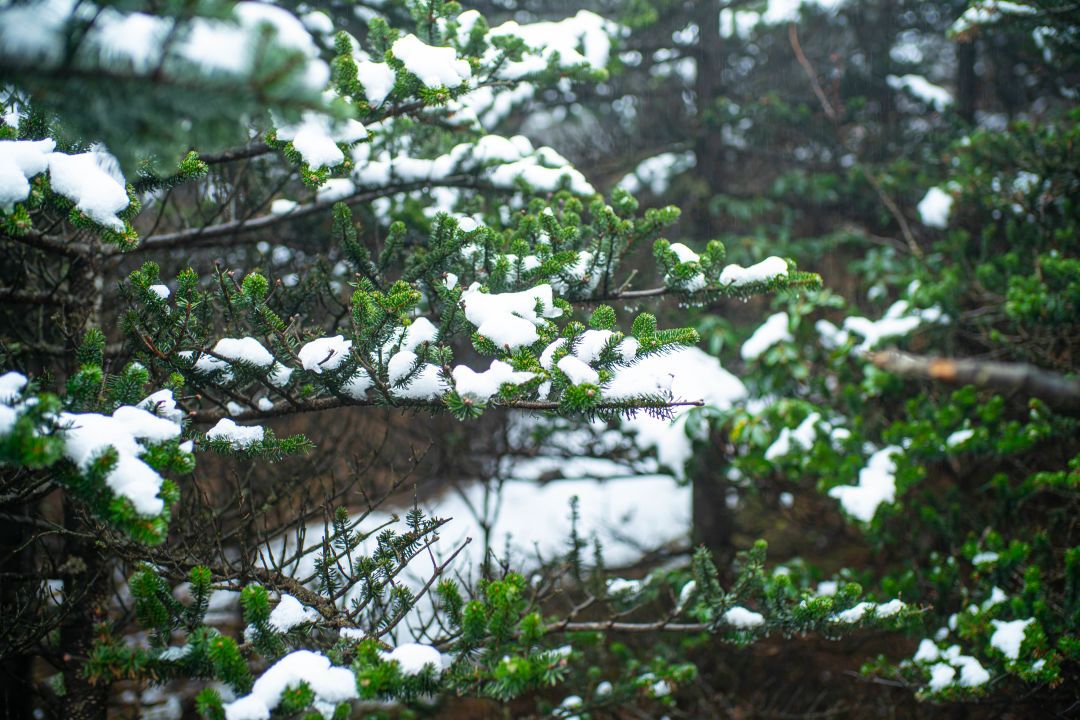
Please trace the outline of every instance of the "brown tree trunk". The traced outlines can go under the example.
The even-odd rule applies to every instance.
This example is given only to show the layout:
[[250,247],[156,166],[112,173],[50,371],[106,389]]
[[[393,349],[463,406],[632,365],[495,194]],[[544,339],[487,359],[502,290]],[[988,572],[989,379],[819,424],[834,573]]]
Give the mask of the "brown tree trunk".
[[721,222],[709,211],[711,197],[724,191],[727,174],[723,137],[715,103],[723,94],[724,47],[719,32],[721,4],[718,0],[700,0],[692,13],[699,30],[696,56],[697,68],[695,83],[696,111],[697,115],[692,129],[696,164],[695,174],[702,180],[707,193],[699,200],[694,227],[706,239],[719,235],[722,229]]
[[[107,562],[99,553],[94,542],[71,534],[66,541],[63,568],[64,595],[68,613],[60,627],[60,648],[64,654],[63,693],[56,717],[71,720],[102,720],[106,717],[110,688],[106,683],[93,684],[84,675],[85,663],[92,650],[96,633],[96,624],[103,620],[111,579]],[[65,500],[65,527],[91,535],[93,531],[82,522],[70,500]]]
[[691,476],[692,488],[692,541],[695,547],[704,546],[713,553],[714,560],[722,578],[727,577],[734,554],[733,540],[734,528],[734,515],[727,505],[727,494],[730,488],[725,472],[726,466],[725,445],[717,432],[712,432],[707,445],[696,454]]
[[957,50],[957,106],[960,116],[968,123],[974,124],[975,119],[977,92],[977,78],[975,70],[976,58],[976,49],[974,39],[959,44]]

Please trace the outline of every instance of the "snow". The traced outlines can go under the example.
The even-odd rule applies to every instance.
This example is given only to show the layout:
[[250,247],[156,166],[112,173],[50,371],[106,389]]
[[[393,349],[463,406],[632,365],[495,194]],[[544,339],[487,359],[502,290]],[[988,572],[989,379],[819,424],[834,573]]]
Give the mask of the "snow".
[[598,330],[590,329],[582,333],[575,346],[574,356],[583,362],[588,363],[592,363],[597,360],[613,334],[611,330]]
[[[702,400],[708,406],[724,410],[747,397],[747,389],[740,380],[723,368],[717,358],[696,347],[684,347],[662,355],[650,355],[625,368],[620,368],[613,379],[604,390],[604,397],[614,399],[636,397],[646,393],[670,393],[673,398],[689,400]],[[692,456],[693,441],[686,431],[686,417],[691,408],[682,407],[673,409],[673,420],[664,420],[642,412],[622,421],[622,427],[636,437],[636,444],[641,450],[655,449],[659,463],[683,478],[686,463]]]
[[301,624],[316,622],[319,618],[319,614],[313,609],[305,606],[293,596],[288,594],[282,594],[278,604],[271,613],[268,621],[270,626],[278,632],[284,633]]
[[224,706],[226,720],[269,720],[271,713],[280,703],[282,694],[287,690],[296,687],[302,682],[307,683],[314,694],[316,702],[335,704],[357,698],[356,678],[348,668],[332,666],[329,659],[322,654],[306,650],[298,650],[284,657],[267,670],[254,684],[251,694],[242,697]]
[[415,643],[406,643],[398,646],[390,652],[380,652],[381,658],[386,662],[397,662],[403,675],[416,675],[422,672],[425,668],[431,667],[440,675],[444,667],[444,656],[434,647],[427,645]]
[[1002,652],[1008,659],[1014,661],[1018,659],[1025,633],[1027,627],[1034,622],[1034,618],[1029,618],[1025,620],[1006,621],[990,620],[995,629],[990,639],[991,646]]
[[818,596],[829,597],[835,596],[838,590],[838,582],[834,580],[820,581],[815,589]]
[[324,183],[319,189],[316,196],[317,201],[322,202],[331,202],[349,197],[356,192],[356,187],[352,181],[346,178],[331,178]]
[[783,427],[779,436],[769,447],[764,454],[764,459],[771,462],[792,452],[792,442],[803,450],[808,450],[813,446],[817,433],[816,426],[822,419],[820,413],[812,412],[793,430]]
[[573,385],[589,384],[594,385],[599,384],[599,376],[598,372],[576,357],[571,355],[567,355],[560,359],[556,365],[560,371],[562,371]]
[[928,227],[943,229],[948,226],[953,200],[952,196],[939,187],[934,187],[929,189],[917,207],[921,222]]
[[955,448],[964,444],[974,435],[974,429],[961,429],[950,434],[946,440],[946,447],[950,448]]
[[[138,407],[158,416],[168,419],[176,424],[180,424],[184,416],[184,412],[178,408],[172,390],[164,389],[155,392],[138,403]],[[0,389],[0,402],[3,402],[3,391]],[[0,378],[1,383],[4,378]]]
[[613,691],[613,686],[611,682],[605,680],[599,683],[596,688],[595,693],[596,697],[605,697],[610,695]]
[[731,264],[725,267],[720,276],[719,281],[721,285],[736,287],[742,287],[751,283],[768,282],[776,278],[786,276],[788,272],[787,261],[774,255],[762,261],[746,268],[736,264]]
[[972,564],[977,566],[979,565],[996,563],[1000,555],[996,552],[990,551],[984,551],[976,554],[972,559]]
[[[477,282],[462,294],[461,302],[467,319],[476,327],[479,334],[489,339],[497,346],[512,350],[534,343],[540,338],[536,328],[544,324],[545,319],[561,317],[562,311],[554,306],[551,285],[543,284],[526,291],[494,294],[481,292]],[[542,306],[539,313],[536,305]]]
[[264,436],[264,428],[260,426],[239,426],[232,420],[228,418],[223,418],[205,434],[208,440],[223,440],[229,442],[233,448],[239,450],[247,448],[263,440]]
[[325,370],[335,370],[343,364],[349,356],[352,345],[351,340],[345,340],[341,334],[331,337],[322,337],[307,343],[300,350],[297,355],[304,369],[320,374]]
[[285,387],[289,382],[294,369],[286,366],[280,363],[275,363],[267,374],[267,379],[270,384],[279,388]]
[[62,428],[66,456],[83,470],[87,470],[97,458],[110,447],[115,449],[117,457],[115,465],[104,480],[114,493],[130,500],[138,513],[147,516],[158,515],[164,508],[164,502],[157,496],[163,480],[157,472],[138,457],[146,448],[142,441],[155,443],[173,439],[179,436],[182,428],[172,420],[156,416],[144,409],[123,405],[110,416],[93,413],[78,414],[64,412],[58,416],[58,426]]
[[471,68],[468,62],[457,57],[453,47],[436,47],[425,44],[412,33],[395,41],[390,49],[393,55],[402,62],[407,70],[418,78],[428,88],[455,88],[468,81],[471,76]]
[[345,156],[337,143],[351,144],[367,138],[368,133],[363,124],[353,119],[338,122],[321,113],[306,111],[298,125],[278,125],[277,136],[279,140],[291,142],[294,148],[311,168],[333,167],[339,165],[345,160]]
[[897,90],[906,90],[920,100],[930,105],[939,111],[943,111],[954,102],[953,94],[946,89],[929,82],[924,76],[907,74],[902,76],[888,75],[886,79],[889,86]]
[[364,400],[367,392],[373,383],[369,373],[365,370],[361,368],[343,384],[341,389],[344,394],[355,400]]
[[492,361],[488,370],[478,373],[466,366],[460,365],[455,367],[451,372],[457,392],[463,397],[467,397],[486,403],[493,395],[497,394],[501,386],[505,383],[519,385],[537,377],[535,373],[513,370],[512,366],[505,362],[496,359]]
[[437,341],[438,335],[438,328],[426,317],[420,317],[411,321],[409,325],[395,331],[391,340],[383,348],[388,352],[399,345],[401,350],[415,351],[422,343],[433,343]]
[[166,300],[170,297],[171,293],[170,289],[165,284],[156,284],[149,287],[148,290],[157,296],[160,300]]
[[834,331],[836,327],[825,328],[820,320],[816,327],[826,342],[837,345],[846,344],[851,332],[863,336],[863,341],[854,348],[858,352],[865,352],[877,346],[884,340],[895,337],[907,335],[924,323],[942,322],[947,319],[937,307],[921,309],[911,307],[907,300],[898,300],[887,310],[882,318],[876,321],[872,321],[864,317],[852,316],[845,318],[842,331]]
[[959,18],[952,25],[950,32],[956,34],[964,34],[969,32],[980,25],[989,24],[996,22],[1006,15],[1030,15],[1038,12],[1037,8],[1033,6],[1004,0],[980,0],[971,4]]
[[934,662],[940,658],[940,652],[935,642],[929,638],[925,638],[920,641],[919,646],[913,658],[913,662]]
[[844,623],[853,623],[861,621],[869,611],[876,607],[873,602],[863,601],[850,608],[835,615],[835,620]]
[[740,629],[751,629],[759,627],[764,624],[764,617],[760,614],[749,610],[740,606],[736,606],[729,609],[724,613],[723,618],[726,623]]
[[0,376],[0,403],[7,405],[14,403],[28,384],[28,379],[20,373],[14,371],[10,371]]
[[214,345],[213,352],[229,360],[242,362],[264,368],[272,366],[275,361],[273,356],[257,339],[249,337],[241,338],[222,338]]
[[439,367],[431,363],[423,363],[413,374],[413,369],[417,364],[418,356],[410,350],[402,350],[392,356],[387,365],[389,379],[391,384],[396,386],[406,383],[404,387],[394,387],[393,394],[399,397],[415,400],[435,400],[448,391],[449,387],[443,378]]
[[[667,192],[673,177],[695,166],[697,157],[691,150],[680,153],[670,152],[651,157],[639,163],[635,170],[625,176],[616,185],[632,194],[638,194],[642,188],[647,188],[654,196],[660,196]],[[675,251],[675,245],[683,245],[675,242],[671,248]],[[681,262],[690,262],[680,259]]]
[[357,62],[358,78],[364,88],[367,101],[371,106],[376,107],[381,104],[391,92],[396,81],[396,73],[387,63],[381,62],[377,63],[364,59]]
[[49,139],[36,141],[22,141],[0,140],[0,209],[10,212],[16,202],[25,201],[30,191],[29,179],[45,171],[48,167],[48,157],[55,147],[55,140]]
[[609,595],[635,594],[641,590],[642,582],[639,580],[633,580],[621,578],[612,578],[607,580],[606,588]]
[[741,357],[747,361],[755,360],[770,348],[781,342],[792,342],[794,338],[789,329],[789,315],[785,312],[780,312],[770,316],[744,343],[741,349]]
[[990,677],[989,673],[975,657],[961,655],[955,658],[954,663],[960,666],[961,673],[960,674],[959,685],[966,687],[976,687],[984,684],[989,681]]
[[931,691],[938,692],[944,689],[952,683],[955,677],[956,673],[955,669],[948,664],[938,663],[930,668],[931,676],[929,687]]
[[839,500],[845,511],[852,516],[864,522],[871,522],[880,504],[884,502],[893,502],[895,498],[895,479],[896,467],[893,456],[901,453],[902,449],[897,446],[887,446],[873,454],[859,473],[859,481],[857,485],[833,487],[828,491],[829,496]]
[[566,338],[557,338],[546,347],[540,355],[539,360],[540,364],[544,369],[551,370],[554,366],[554,356],[557,350],[565,346],[567,341]]

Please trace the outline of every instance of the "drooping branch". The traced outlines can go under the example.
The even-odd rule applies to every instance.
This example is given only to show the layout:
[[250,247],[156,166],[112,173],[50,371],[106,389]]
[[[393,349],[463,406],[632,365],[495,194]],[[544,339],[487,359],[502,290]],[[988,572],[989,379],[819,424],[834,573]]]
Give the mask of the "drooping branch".
[[1080,380],[1026,363],[1011,363],[970,359],[959,359],[921,356],[895,351],[886,351],[869,354],[871,362],[879,368],[906,378],[927,379],[956,384],[969,384],[1005,392],[1014,392],[1041,399],[1053,408],[1075,414],[1080,412]]
[[317,200],[308,204],[299,206],[287,213],[264,215],[241,221],[234,221],[150,236],[144,239],[135,252],[219,245],[224,237],[230,245],[245,242],[255,243],[257,238],[243,239],[238,236],[262,230],[328,209],[338,202],[343,202],[348,205],[355,205],[403,192],[408,192],[434,186],[484,189],[474,176],[456,175],[438,181],[422,180],[365,190],[343,198]]
[[[402,409],[431,410],[445,410],[446,406],[440,401],[392,400],[388,402],[383,398],[357,400],[339,397],[320,397],[296,403],[288,402],[279,402],[264,410],[252,410],[241,415],[244,420],[261,420],[309,412],[315,412],[350,406],[367,407],[389,406]],[[590,410],[601,411],[646,410],[650,409],[661,410],[678,407],[702,407],[705,403],[700,400],[672,400],[667,402],[651,404],[647,403],[602,402],[592,406]],[[489,406],[496,408],[538,411],[557,411],[561,408],[558,402],[547,401],[515,400],[504,401],[494,400]],[[226,411],[218,409],[192,412],[189,416],[194,423],[212,423],[230,416]]]

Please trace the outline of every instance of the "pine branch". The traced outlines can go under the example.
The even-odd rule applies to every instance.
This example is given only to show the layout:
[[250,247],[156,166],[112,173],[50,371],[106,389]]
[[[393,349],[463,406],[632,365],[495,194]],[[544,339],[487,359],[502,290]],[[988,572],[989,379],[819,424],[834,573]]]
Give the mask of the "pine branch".
[[362,191],[342,199],[318,200],[298,207],[288,213],[264,215],[242,221],[234,221],[151,236],[143,239],[135,252],[178,248],[182,247],[186,249],[224,244],[234,245],[242,242],[255,243],[259,238],[241,239],[236,236],[270,228],[276,225],[329,209],[338,202],[355,205],[396,194],[435,186],[486,189],[472,177],[465,175],[457,175],[439,181],[421,180]]
[[1080,380],[1025,363],[1010,363],[968,359],[943,358],[922,356],[895,351],[870,353],[869,359],[876,367],[906,378],[929,379],[955,384],[969,384],[1001,391],[1019,393],[1045,401],[1049,406],[1074,414],[1080,412]]
[[[440,401],[392,400],[388,402],[383,398],[358,400],[340,397],[321,397],[295,403],[280,402],[265,410],[254,410],[243,413],[242,420],[261,420],[309,412],[316,412],[349,406],[370,407],[392,407],[404,409],[426,409],[445,410],[445,405]],[[651,408],[702,407],[705,403],[700,400],[674,400],[663,404],[649,405],[634,405],[623,402],[603,402],[591,407],[590,411],[627,410]],[[511,400],[502,401],[495,398],[489,406],[497,408],[540,411],[559,411],[560,403],[551,401]],[[191,412],[188,417],[195,423],[210,424],[231,416],[219,408],[211,410]]]

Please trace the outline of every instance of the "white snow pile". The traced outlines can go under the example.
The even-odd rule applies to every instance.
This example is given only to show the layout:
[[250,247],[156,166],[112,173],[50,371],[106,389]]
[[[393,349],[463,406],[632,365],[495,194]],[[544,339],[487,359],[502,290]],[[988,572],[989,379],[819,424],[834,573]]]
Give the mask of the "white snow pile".
[[965,428],[951,433],[946,439],[946,448],[953,449],[963,445],[974,436],[974,430],[970,428]]
[[1014,661],[1018,659],[1027,627],[1034,622],[1034,618],[1029,618],[1025,620],[1006,621],[990,620],[995,629],[990,639],[990,645],[1003,653],[1008,659]]
[[[680,264],[695,263],[699,262],[700,256],[694,251],[683,243],[673,243],[670,247],[670,251],[674,252]],[[683,281],[682,287],[686,290],[692,292],[703,289],[707,284],[703,273],[699,272],[688,280]],[[669,283],[673,280],[669,274],[664,281]]]
[[[668,394],[675,399],[702,400],[708,406],[724,410],[747,397],[747,389],[740,380],[723,368],[717,358],[696,347],[685,347],[663,355],[650,355],[625,368],[620,368],[603,393],[604,397],[615,399],[640,396],[645,393]],[[671,469],[679,477],[683,477],[686,463],[692,455],[692,438],[687,434],[686,420],[690,407],[673,408],[674,416],[673,420],[663,420],[642,412],[622,421],[622,427],[636,436],[636,445],[642,449],[655,449],[660,464]]]
[[471,76],[471,68],[468,62],[457,57],[455,50],[449,47],[437,47],[428,45],[411,33],[395,41],[391,48],[392,54],[404,64],[406,70],[418,77],[424,85],[430,88],[455,88],[468,81]]
[[953,197],[940,187],[932,187],[927,191],[922,200],[918,203],[917,208],[921,222],[928,227],[942,229],[947,228],[953,203]]
[[74,63],[83,68],[107,67],[122,72],[144,73],[153,70],[168,76],[180,75],[193,66],[208,74],[241,77],[247,76],[259,69],[260,57],[268,44],[291,51],[304,62],[296,64],[295,78],[306,92],[323,92],[330,78],[329,66],[322,60],[315,40],[297,17],[284,8],[261,2],[239,2],[234,7],[231,21],[202,18],[191,20],[174,42],[166,42],[175,30],[173,19],[141,13],[123,13],[112,7],[100,8],[73,0],[40,0],[23,4],[9,5],[0,11],[0,55],[6,63],[17,66],[54,67],[65,61],[67,46],[67,23],[74,17],[93,17],[94,21],[80,41]]
[[232,420],[228,418],[222,418],[215,426],[208,431],[205,436],[207,440],[220,440],[228,442],[233,449],[242,450],[262,441],[264,437],[264,428],[260,426],[239,426]]
[[337,166],[344,162],[345,156],[338,143],[350,145],[366,138],[368,134],[363,124],[353,119],[337,121],[324,114],[310,111],[305,111],[300,122],[294,125],[277,124],[277,139],[284,141],[291,142],[294,148],[312,169]]
[[556,367],[563,372],[573,385],[589,384],[594,385],[598,384],[599,380],[599,376],[598,372],[580,359],[573,355],[567,355],[562,358],[556,363]]
[[386,662],[397,662],[403,675],[416,675],[428,668],[433,668],[436,674],[440,674],[444,668],[449,665],[449,659],[432,646],[416,643],[403,643],[389,652],[380,651],[380,658]]
[[364,52],[358,51],[353,55],[357,68],[357,77],[363,86],[368,103],[373,107],[377,107],[383,103],[394,87],[396,80],[394,69],[384,62],[374,62]]
[[723,616],[724,622],[739,629],[751,629],[759,627],[763,625],[765,621],[761,614],[749,610],[740,606],[736,606],[727,610]]
[[389,379],[395,395],[411,400],[435,400],[450,388],[442,375],[439,367],[432,363],[423,363],[418,365],[419,359],[415,352],[408,350],[401,350],[392,356],[387,365]]
[[872,454],[866,465],[860,470],[858,484],[833,487],[828,492],[829,496],[839,500],[844,510],[853,517],[864,522],[870,522],[881,504],[886,502],[890,503],[895,500],[895,479],[896,467],[894,456],[903,453],[899,446],[888,446]]
[[224,705],[226,720],[268,720],[273,710],[278,706],[285,691],[299,686],[301,682],[306,683],[315,695],[315,704],[331,706],[358,698],[355,675],[348,668],[331,665],[330,660],[322,654],[306,650],[298,650],[287,655],[272,666],[255,682],[251,694]]
[[[164,442],[179,437],[181,425],[166,417],[160,417],[140,407],[121,406],[110,416],[94,413],[60,413],[56,420],[64,445],[65,455],[83,471],[87,470],[101,454],[112,448],[117,454],[116,464],[105,478],[106,485],[117,495],[129,499],[139,515],[150,516],[161,514],[165,502],[158,496],[163,478],[139,457],[147,449],[146,444]],[[16,372],[9,372],[0,377],[0,436],[10,433],[18,417],[35,399],[18,400],[27,383],[26,377]]]
[[512,350],[533,344],[540,338],[536,328],[543,325],[547,319],[561,317],[562,311],[553,305],[553,291],[549,284],[543,284],[526,291],[507,293],[482,293],[477,282],[462,294],[461,302],[467,319],[476,327],[479,334],[489,339],[497,346]]
[[954,102],[953,94],[946,89],[930,82],[923,76],[912,74],[907,74],[902,76],[888,75],[886,81],[891,88],[900,91],[907,91],[916,98],[942,112]]
[[341,335],[330,337],[322,337],[307,343],[301,348],[297,355],[303,368],[320,375],[324,370],[329,371],[335,370],[343,364],[349,356],[353,341],[347,340]]
[[[164,389],[153,393],[138,403],[137,407],[148,411],[157,416],[165,418],[179,425],[185,413],[177,405],[172,390]],[[3,401],[3,391],[0,389],[0,401]],[[1,383],[4,378],[0,378]]]
[[756,360],[770,348],[781,342],[792,342],[794,338],[789,329],[790,318],[786,312],[780,312],[770,316],[762,325],[758,327],[742,346],[740,354],[744,361]]
[[268,620],[269,625],[278,632],[285,633],[293,628],[302,624],[316,622],[319,618],[318,612],[311,608],[303,605],[298,599],[288,594],[282,594],[278,604],[271,613]]
[[923,324],[930,323],[947,322],[948,318],[938,307],[922,308],[912,308],[908,300],[898,300],[888,308],[881,319],[874,321],[862,316],[850,316],[844,319],[843,328],[838,328],[832,323],[824,319],[816,321],[815,326],[824,346],[830,349],[840,347],[848,343],[853,333],[864,339],[854,347],[854,352],[866,352],[873,349],[885,340],[908,335]]
[[696,155],[692,150],[679,153],[673,152],[663,153],[649,158],[639,163],[633,171],[625,176],[617,183],[617,187],[623,189],[632,194],[638,194],[643,188],[647,188],[653,195],[660,196],[667,192],[671,182],[674,177],[696,166]]
[[736,287],[742,287],[752,283],[767,282],[779,277],[787,276],[788,270],[787,261],[777,256],[772,256],[760,262],[745,268],[736,264],[731,264],[725,267],[721,273],[719,281],[721,285]]
[[[385,149],[373,149],[370,143],[359,144],[351,151],[355,167],[347,195],[357,187],[385,187],[393,178],[405,183],[445,180],[454,172],[483,172],[490,183],[498,188],[514,190],[520,180],[539,191],[553,192],[565,181],[576,194],[590,196],[596,192],[583,175],[564,157],[550,147],[535,148],[528,139],[520,135],[509,138],[488,134],[475,143],[461,143],[445,154],[434,158],[416,157],[395,147],[395,156]],[[449,202],[443,210],[450,211],[453,203]],[[448,199],[455,197],[451,192]]]
[[832,619],[837,622],[849,624],[861,621],[868,613],[873,612],[874,616],[880,618],[892,617],[901,611],[907,605],[902,601],[896,598],[885,603],[879,604],[868,601],[859,602],[851,608],[837,613]]
[[[30,193],[30,179],[48,170],[51,189],[74,203],[77,209],[99,224],[119,232],[123,231],[125,225],[116,215],[128,207],[129,201],[124,182],[114,158],[101,149],[73,155],[55,152],[55,141],[51,139],[36,141],[0,140],[0,210],[10,213],[15,203],[25,201]],[[4,11],[0,11],[0,43],[3,43]]]
[[535,373],[513,370],[512,366],[505,362],[496,359],[492,361],[488,370],[478,373],[470,368],[462,365],[456,366],[452,371],[455,388],[459,395],[483,402],[488,401],[493,395],[497,394],[503,384],[519,385],[537,377]]
[[212,351],[222,357],[235,362],[242,362],[259,367],[270,367],[275,361],[273,356],[257,339],[250,337],[241,338],[223,338],[217,341]]
[[[976,687],[984,684],[990,680],[990,674],[975,657],[961,654],[961,648],[957,645],[953,645],[943,651],[930,639],[923,639],[913,659],[915,663],[927,666],[931,676],[927,687],[933,692],[939,692],[955,684],[965,687]],[[956,678],[958,668],[961,676]]]

